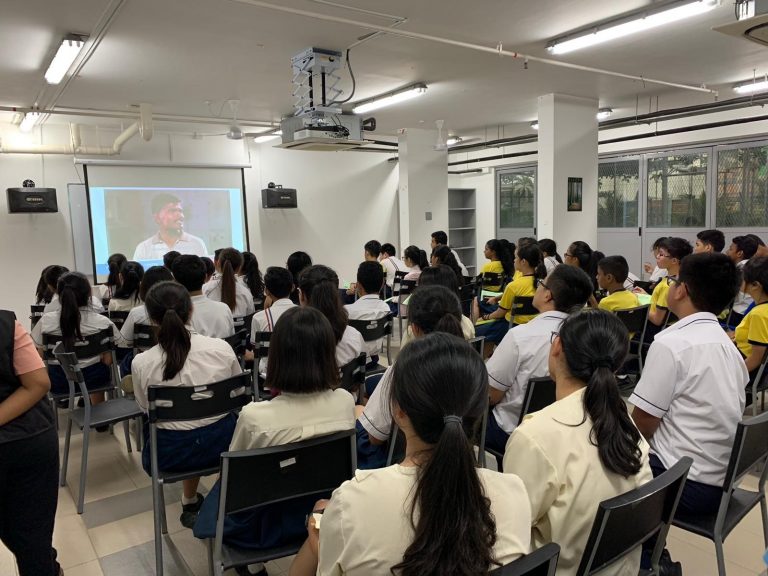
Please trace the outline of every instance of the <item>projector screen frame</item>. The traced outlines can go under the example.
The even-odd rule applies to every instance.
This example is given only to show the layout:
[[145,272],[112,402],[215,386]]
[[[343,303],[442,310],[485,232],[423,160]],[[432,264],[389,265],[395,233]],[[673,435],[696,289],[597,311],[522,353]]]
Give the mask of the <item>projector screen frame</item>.
[[88,175],[88,164],[103,166],[119,166],[185,168],[193,169],[198,168],[235,169],[240,171],[241,192],[243,207],[243,214],[245,250],[250,252],[250,245],[247,198],[244,168],[247,166],[239,165],[178,164],[158,163],[123,162],[114,162],[104,161],[92,162],[82,161],[83,171],[83,183],[85,187],[85,195],[91,252],[91,262],[93,273],[93,285],[100,285],[104,282],[98,282],[98,274],[96,260],[96,250],[93,244],[94,234],[91,206],[90,187]]

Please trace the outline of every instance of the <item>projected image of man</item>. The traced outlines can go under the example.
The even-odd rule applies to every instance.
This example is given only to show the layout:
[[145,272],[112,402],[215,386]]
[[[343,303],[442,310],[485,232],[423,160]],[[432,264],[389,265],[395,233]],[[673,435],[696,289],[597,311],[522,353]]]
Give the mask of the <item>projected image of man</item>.
[[208,252],[203,240],[184,231],[184,213],[181,200],[172,194],[163,193],[157,195],[152,199],[151,208],[154,220],[158,227],[157,233],[137,245],[133,256],[133,260],[154,260],[161,259],[165,253],[174,250],[182,254],[191,254],[199,256],[206,256]]

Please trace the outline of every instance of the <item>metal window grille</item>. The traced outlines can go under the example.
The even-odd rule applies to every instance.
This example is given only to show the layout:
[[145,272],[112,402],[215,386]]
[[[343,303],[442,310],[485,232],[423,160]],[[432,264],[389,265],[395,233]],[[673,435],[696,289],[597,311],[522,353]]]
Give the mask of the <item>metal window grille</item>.
[[751,227],[768,225],[768,146],[748,147],[718,151],[716,213],[716,226],[721,227]]
[[707,176],[708,153],[696,153],[664,156],[648,159],[647,170],[647,227],[705,227],[706,215]]
[[640,187],[640,160],[603,161],[598,168],[598,228],[633,228],[638,226],[638,198]]
[[507,173],[500,173],[498,182],[499,188],[499,228],[532,228],[534,224],[534,212],[536,188],[536,173],[534,169]]

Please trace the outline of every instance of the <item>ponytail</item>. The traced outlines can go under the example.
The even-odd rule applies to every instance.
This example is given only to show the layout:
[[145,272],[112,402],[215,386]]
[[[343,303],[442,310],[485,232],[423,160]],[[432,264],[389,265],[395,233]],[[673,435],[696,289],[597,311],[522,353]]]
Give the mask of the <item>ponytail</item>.
[[153,323],[159,326],[157,334],[157,340],[164,353],[163,381],[172,380],[183,368],[191,347],[191,339],[189,331],[186,326],[190,319],[192,311],[191,299],[186,288],[175,282],[169,281],[163,281],[152,286],[147,293],[145,304],[149,316]]
[[35,305],[48,304],[52,300],[53,293],[46,280],[46,275],[50,269],[55,266],[51,265],[43,269],[35,290]]
[[116,253],[109,256],[107,262],[109,273],[106,283],[106,285],[112,289],[114,289],[120,286],[119,273],[123,265],[127,262],[127,258],[122,253]]
[[444,286],[436,285],[418,286],[411,297],[408,306],[409,320],[424,333],[441,332],[449,334],[463,339],[461,306],[456,294]]
[[406,248],[403,253],[403,257],[408,259],[412,261],[417,264],[422,271],[429,266],[429,262],[425,251],[420,249],[416,245],[411,245]]
[[561,324],[559,335],[568,369],[573,377],[587,384],[583,399],[584,409],[593,424],[589,439],[597,449],[601,463],[609,471],[624,477],[632,476],[638,473],[641,467],[640,433],[628,413],[626,405],[620,395],[615,373],[623,364],[628,351],[628,333],[623,324],[611,313],[600,310],[583,310],[572,315]]
[[341,303],[338,290],[338,276],[332,269],[322,265],[315,265],[307,268],[300,274],[298,285],[306,300],[308,305],[320,311],[330,322],[337,345],[342,338],[348,322],[348,315]]
[[243,262],[242,254],[237,250],[233,248],[225,248],[219,255],[218,263],[222,273],[221,284],[221,301],[229,307],[231,311],[234,311],[236,306],[236,272],[242,268]]
[[250,252],[243,252],[243,280],[255,300],[262,300],[264,297],[264,281],[258,263],[256,256]]
[[83,339],[80,325],[81,319],[80,307],[88,306],[90,298],[90,285],[87,279],[82,274],[76,272],[64,274],[58,281],[57,290],[61,306],[60,317],[60,330],[66,351],[73,351],[75,341]]
[[605,259],[605,254],[600,251],[595,250],[597,251],[593,251],[590,257],[589,266],[587,272],[591,279],[595,290],[599,290],[599,285],[598,285],[596,277],[598,269],[598,264],[604,257]]
[[465,342],[449,335],[436,333],[413,341],[401,353],[393,369],[392,402],[407,414],[417,436],[432,448],[417,456],[417,481],[411,504],[410,521],[414,531],[413,540],[404,553],[402,561],[390,569],[391,574],[401,576],[474,576],[487,573],[499,563],[494,561],[493,548],[496,542],[496,526],[490,503],[478,474],[472,445],[469,438],[480,422],[486,405],[487,371],[480,356]]
[[113,294],[113,298],[129,300],[130,299],[139,300],[139,294],[140,286],[144,273],[144,268],[140,263],[132,261],[128,261],[122,267],[120,272],[122,276],[122,282],[120,286]]

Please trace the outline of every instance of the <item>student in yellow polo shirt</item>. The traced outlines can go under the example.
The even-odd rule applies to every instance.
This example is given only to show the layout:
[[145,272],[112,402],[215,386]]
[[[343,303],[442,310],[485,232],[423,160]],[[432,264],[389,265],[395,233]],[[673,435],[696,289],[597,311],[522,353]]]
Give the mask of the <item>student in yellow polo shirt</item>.
[[[664,238],[656,253],[657,267],[667,270],[669,276],[675,276],[679,273],[681,260],[692,253],[693,249],[690,243],[683,238],[675,237]],[[648,318],[650,323],[658,327],[663,326],[668,311],[667,296],[669,289],[669,282],[665,276],[658,284],[652,294]]]
[[750,373],[750,382],[754,377],[759,368],[768,345],[768,257],[754,257],[745,264],[743,269],[744,291],[754,299],[755,305],[743,319],[734,332],[734,340],[739,350],[744,357],[747,369]]
[[597,281],[601,290],[607,290],[609,294],[600,300],[598,308],[612,312],[634,308],[639,305],[637,297],[634,293],[627,290],[624,286],[629,270],[628,263],[622,255],[604,257],[598,262]]

